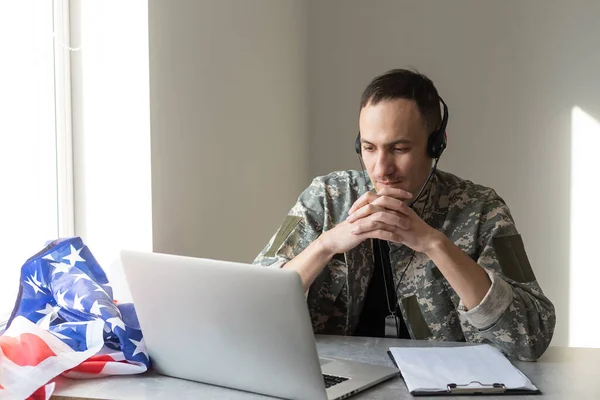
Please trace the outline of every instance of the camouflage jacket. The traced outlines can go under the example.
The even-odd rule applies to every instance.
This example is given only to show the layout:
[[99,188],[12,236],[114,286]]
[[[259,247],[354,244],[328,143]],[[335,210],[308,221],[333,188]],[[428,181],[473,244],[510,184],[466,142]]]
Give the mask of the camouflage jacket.
[[[483,342],[492,344],[509,356],[523,360],[535,360],[546,350],[552,337],[555,324],[555,310],[550,300],[546,298],[536,280],[508,207],[495,191],[441,171],[437,171],[423,196],[412,206],[429,225],[441,231],[488,273],[493,284],[479,306],[467,311],[458,296],[437,267],[424,253],[416,253],[396,291],[400,309],[412,339]],[[303,192],[277,232],[253,262],[258,266],[279,267],[296,256],[323,232],[344,221],[352,204],[368,189],[368,184],[360,171],[342,171],[315,178],[309,187]],[[326,266],[310,287],[307,294],[307,302],[315,333],[351,335],[357,326],[374,266],[372,240],[365,241],[346,253],[336,255]],[[394,281],[398,282],[412,255],[412,249],[389,242]]]

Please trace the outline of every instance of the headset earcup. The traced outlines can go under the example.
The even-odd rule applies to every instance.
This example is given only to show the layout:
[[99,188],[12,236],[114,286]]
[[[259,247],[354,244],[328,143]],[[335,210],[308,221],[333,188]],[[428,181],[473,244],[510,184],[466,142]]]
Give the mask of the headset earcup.
[[358,134],[355,141],[355,149],[356,153],[360,155],[361,153],[361,149],[360,134]]
[[427,150],[430,157],[436,159],[440,157],[446,147],[446,136],[445,132],[441,131],[436,131],[429,136],[428,142],[428,146]]

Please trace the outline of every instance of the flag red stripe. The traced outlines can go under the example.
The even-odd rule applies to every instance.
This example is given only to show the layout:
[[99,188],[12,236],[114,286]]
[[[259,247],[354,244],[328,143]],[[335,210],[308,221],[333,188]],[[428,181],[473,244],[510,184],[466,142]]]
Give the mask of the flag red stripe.
[[91,357],[82,363],[78,366],[69,371],[74,371],[95,374],[99,374],[102,370],[108,361],[113,363],[114,359],[108,355],[97,355]]
[[53,380],[47,384],[39,388],[26,399],[29,400],[45,400],[47,399],[49,394],[51,394],[53,390],[51,383],[55,381]]
[[86,361],[115,361],[114,358],[109,355],[95,355],[93,356],[88,358]]
[[45,386],[42,386],[32,394],[30,396],[27,400],[46,400],[46,390]]
[[99,361],[94,361],[90,362],[86,361],[81,364],[70,371],[73,371],[93,374],[97,374],[101,373],[103,369],[107,362]]
[[24,333],[17,337],[0,336],[0,347],[5,356],[14,363],[20,366],[36,366],[43,361],[50,357],[57,356],[44,340],[35,334],[28,333]]

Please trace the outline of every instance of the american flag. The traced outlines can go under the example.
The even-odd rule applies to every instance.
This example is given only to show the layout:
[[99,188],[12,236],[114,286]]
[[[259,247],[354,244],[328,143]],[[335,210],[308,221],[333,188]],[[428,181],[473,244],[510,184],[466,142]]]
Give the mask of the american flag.
[[80,379],[114,375],[145,373],[150,363],[133,304],[117,304],[113,298],[113,290],[104,272],[80,237],[52,240],[44,249],[26,261],[21,270],[20,287],[16,303],[5,332],[0,337],[0,399],[48,399],[54,390],[53,379],[60,375]]

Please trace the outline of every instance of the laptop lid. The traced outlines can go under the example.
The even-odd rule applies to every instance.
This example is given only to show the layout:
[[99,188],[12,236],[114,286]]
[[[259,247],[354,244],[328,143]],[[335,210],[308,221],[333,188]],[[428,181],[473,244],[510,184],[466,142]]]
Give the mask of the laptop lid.
[[293,271],[258,267],[239,263],[144,252],[122,251],[121,256],[124,271],[154,369],[161,374],[268,395],[293,399],[327,399],[312,329],[299,275]]

